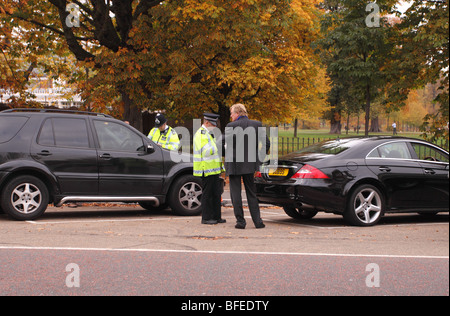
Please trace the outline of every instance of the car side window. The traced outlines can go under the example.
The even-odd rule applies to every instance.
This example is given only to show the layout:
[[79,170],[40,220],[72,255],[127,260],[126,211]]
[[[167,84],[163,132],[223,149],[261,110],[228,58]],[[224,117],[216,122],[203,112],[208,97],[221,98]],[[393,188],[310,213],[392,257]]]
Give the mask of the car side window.
[[38,137],[38,144],[46,146],[55,146],[55,141],[54,137],[52,121],[51,119],[47,119],[42,126],[40,133]]
[[18,133],[28,120],[28,118],[26,117],[14,116],[3,116],[5,117],[0,117],[0,143],[4,143],[9,141]]
[[403,159],[412,159],[412,158],[407,145],[405,142],[395,142],[391,143],[385,144],[372,151],[368,156],[368,157],[375,158],[380,158]]
[[106,121],[94,120],[94,124],[98,139],[100,148],[103,150],[124,151],[129,152],[133,152],[144,151],[144,144],[142,138],[137,134],[129,128],[123,125],[114,122]]
[[89,139],[86,122],[84,119],[72,118],[50,118],[45,121],[39,134],[37,142],[41,145],[50,146],[80,148],[89,148]]
[[436,161],[449,163],[449,158],[446,154],[434,147],[425,144],[419,143],[411,143],[412,146],[419,160]]

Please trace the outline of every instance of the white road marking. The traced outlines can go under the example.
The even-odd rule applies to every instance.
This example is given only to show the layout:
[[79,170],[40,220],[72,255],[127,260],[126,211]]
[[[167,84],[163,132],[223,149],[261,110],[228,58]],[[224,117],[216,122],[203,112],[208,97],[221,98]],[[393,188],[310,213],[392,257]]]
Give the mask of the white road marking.
[[418,259],[442,259],[449,260],[449,256],[424,256],[402,255],[388,255],[366,254],[361,254],[317,253],[301,253],[279,252],[256,252],[234,251],[213,251],[191,250],[182,250],[160,249],[128,249],[120,248],[116,249],[112,248],[83,248],[61,247],[36,247],[14,246],[0,246],[0,250],[44,250],[67,251],[89,251],[112,252],[127,252],[160,253],[177,253],[200,254],[232,254],[255,255],[273,255],[296,256],[315,256],[336,257],[379,258],[395,258]]

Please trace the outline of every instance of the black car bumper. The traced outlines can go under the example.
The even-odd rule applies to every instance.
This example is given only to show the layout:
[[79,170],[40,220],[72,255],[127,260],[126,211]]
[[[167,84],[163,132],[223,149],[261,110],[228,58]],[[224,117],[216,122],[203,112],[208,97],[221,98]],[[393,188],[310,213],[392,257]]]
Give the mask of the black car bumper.
[[263,180],[256,180],[256,189],[258,200],[262,203],[280,206],[292,206],[297,208],[310,209],[341,214],[345,211],[345,198],[340,195],[341,189],[331,187],[327,181],[321,180],[301,180],[294,183],[284,184],[286,183],[267,182]]

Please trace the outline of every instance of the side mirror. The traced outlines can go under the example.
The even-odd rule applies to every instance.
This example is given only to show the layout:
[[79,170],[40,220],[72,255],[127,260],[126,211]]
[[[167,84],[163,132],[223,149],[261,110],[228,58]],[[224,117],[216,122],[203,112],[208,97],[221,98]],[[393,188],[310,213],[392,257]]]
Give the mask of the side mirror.
[[148,146],[147,144],[147,151],[146,149],[147,154],[151,154],[155,152],[155,150],[153,146],[149,144]]

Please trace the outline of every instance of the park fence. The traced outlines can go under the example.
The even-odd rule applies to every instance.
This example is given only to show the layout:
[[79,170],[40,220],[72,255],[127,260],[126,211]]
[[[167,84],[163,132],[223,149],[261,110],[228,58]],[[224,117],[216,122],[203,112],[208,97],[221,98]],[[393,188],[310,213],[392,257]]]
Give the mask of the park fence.
[[[309,146],[325,141],[340,138],[336,136],[335,138],[317,137],[306,138],[290,137],[278,137],[278,155],[280,156],[301,150],[302,149]],[[449,144],[447,140],[441,139],[434,143],[449,152]]]

